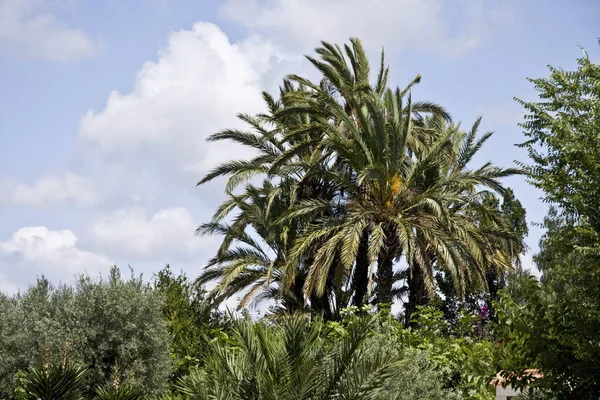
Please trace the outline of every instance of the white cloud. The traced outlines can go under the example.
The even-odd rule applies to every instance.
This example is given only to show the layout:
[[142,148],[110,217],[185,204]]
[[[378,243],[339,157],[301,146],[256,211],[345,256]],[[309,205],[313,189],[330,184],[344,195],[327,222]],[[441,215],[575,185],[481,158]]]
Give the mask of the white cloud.
[[145,63],[136,75],[133,92],[126,94],[112,92],[109,96],[105,108],[98,112],[90,109],[82,118],[78,138],[81,144],[92,148],[106,160],[155,172],[157,181],[161,175],[171,181],[183,178],[185,187],[192,187],[200,177],[200,172],[213,167],[217,161],[234,157],[238,150],[235,146],[205,143],[206,136],[222,129],[241,126],[236,117],[237,112],[254,112],[262,108],[261,92],[261,79],[269,69],[276,52],[267,42],[252,38],[236,43],[230,43],[227,37],[217,26],[207,23],[196,23],[191,30],[184,30],[173,33],[166,48],[158,54],[158,61]]
[[[242,126],[235,116],[239,112],[254,112],[264,108],[260,92],[263,87],[262,79],[270,76],[271,66],[280,62],[276,50],[266,42],[253,37],[233,44],[215,24],[197,23],[191,29],[173,33],[166,47],[159,53],[156,62],[147,62],[139,69],[131,93],[111,93],[104,108],[98,111],[90,110],[82,117],[78,138],[84,178],[44,177],[31,184],[8,183],[10,203],[29,204],[56,204],[62,202],[93,205],[89,219],[78,221],[79,226],[87,226],[75,249],[85,248],[89,252],[108,255],[121,266],[129,263],[138,271],[148,272],[167,262],[177,266],[186,266],[195,274],[214,250],[213,239],[195,237],[194,232],[199,223],[207,221],[222,193],[222,189],[209,186],[193,189],[203,172],[213,167],[220,161],[241,155],[235,146],[205,143],[206,136],[225,128]],[[15,251],[22,239],[17,238],[4,244],[4,254],[11,248],[12,257],[32,261],[35,247],[27,251]],[[186,209],[172,206],[175,197],[178,204],[195,204],[194,216]],[[7,256],[0,254],[0,269]],[[46,261],[39,255],[39,265],[44,266]],[[197,198],[191,200],[190,191]]]
[[0,5],[0,51],[42,59],[60,62],[76,61],[94,56],[99,51],[99,45],[93,41],[82,31],[67,26],[45,10],[44,0],[1,0]]
[[30,278],[36,274],[43,274],[53,280],[68,280],[75,274],[86,272],[93,273],[108,269],[112,262],[110,258],[81,249],[78,245],[78,237],[70,230],[51,230],[43,226],[33,226],[18,229],[9,240],[0,243],[0,251],[2,270],[0,272],[5,276],[7,288],[14,288],[14,284],[9,280],[12,276],[14,280],[26,276]]
[[198,225],[189,211],[184,208],[171,208],[160,210],[149,218],[145,209],[138,208],[123,210],[117,210],[106,218],[93,224],[90,233],[90,241],[96,246],[111,254],[122,258],[139,260],[144,259],[150,260],[170,257],[180,259],[190,258],[206,248],[207,243],[210,239],[195,237],[194,233]]
[[[349,36],[358,36],[368,45],[379,47],[383,45],[390,52],[412,49],[418,49],[448,56],[458,56],[476,47],[489,32],[491,25],[497,25],[509,21],[509,11],[502,9],[502,13],[490,7],[484,13],[482,3],[478,0],[471,0],[447,2],[440,0],[376,0],[366,3],[361,0],[228,0],[221,10],[228,17],[249,29],[266,35],[304,52],[315,47],[322,40],[337,43],[346,42]],[[457,15],[458,20],[450,26],[446,22],[450,15]]]
[[38,178],[33,184],[29,185],[15,181],[8,181],[0,182],[0,188],[4,194],[0,200],[0,202],[19,205],[48,206],[69,203],[88,206],[96,204],[98,199],[87,180],[75,174],[67,172],[59,175],[45,175]]

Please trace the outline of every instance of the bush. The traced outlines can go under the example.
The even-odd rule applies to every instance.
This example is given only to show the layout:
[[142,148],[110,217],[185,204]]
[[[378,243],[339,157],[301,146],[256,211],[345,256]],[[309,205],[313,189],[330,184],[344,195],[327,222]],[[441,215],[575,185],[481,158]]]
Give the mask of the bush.
[[119,271],[115,266],[106,279],[93,279],[82,275],[73,286],[63,285],[55,288],[42,278],[25,292],[11,298],[4,296],[0,300],[0,398],[12,395],[15,376],[19,370],[26,370],[31,366],[44,365],[52,362],[80,364],[88,368],[84,386],[88,392],[114,378],[142,388],[149,394],[160,394],[166,387],[172,368],[169,352],[169,337],[163,317],[161,296],[138,278],[133,277],[126,281],[121,278]]

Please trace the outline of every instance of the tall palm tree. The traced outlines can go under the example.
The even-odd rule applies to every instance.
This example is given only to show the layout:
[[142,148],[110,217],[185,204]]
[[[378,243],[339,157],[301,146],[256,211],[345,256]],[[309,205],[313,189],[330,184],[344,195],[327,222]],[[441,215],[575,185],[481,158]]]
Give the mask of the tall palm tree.
[[280,181],[289,185],[288,209],[274,223],[291,228],[286,237],[285,262],[279,265],[284,276],[296,276],[298,271],[305,272],[304,297],[324,298],[332,287],[337,299],[349,300],[342,293],[352,292],[354,304],[361,305],[375,290],[377,303],[391,303],[394,293],[394,263],[403,257],[409,268],[409,303],[414,305],[431,297],[434,285],[433,268],[443,269],[453,275],[457,292],[463,294],[469,285],[484,282],[486,264],[498,251],[497,243],[507,238],[506,233],[491,229],[484,230],[467,210],[476,206],[477,194],[482,187],[501,192],[503,188],[498,180],[517,172],[487,164],[471,171],[467,164],[489,135],[476,142],[476,127],[466,135],[450,123],[450,116],[443,108],[433,103],[411,101],[410,89],[421,80],[416,77],[405,89],[387,89],[388,72],[383,55],[375,84],[370,85],[370,66],[359,39],[352,39],[343,49],[324,42],[316,51],[321,59],[307,58],[325,77],[317,84],[293,74],[287,78],[277,100],[264,93],[269,112],[256,117],[240,116],[253,127],[253,132],[225,131],[212,136],[210,140],[232,140],[258,150],[258,155],[252,159],[228,162],[211,171],[200,183],[222,176],[229,176],[227,189],[231,190],[250,177],[263,174],[275,185]]
[[[267,95],[263,95],[269,107],[270,115],[262,115],[257,119],[241,116],[256,129],[252,134],[235,131],[226,131],[212,136],[211,140],[231,140],[251,146],[260,151],[259,155],[248,162],[240,161],[225,163],[214,170],[203,179],[200,184],[221,175],[230,175],[228,189],[242,180],[261,172],[289,177],[290,172],[294,172],[299,195],[296,199],[310,201],[315,197],[334,202],[347,201],[347,194],[337,188],[336,193],[332,193],[329,174],[353,174],[344,163],[337,161],[337,155],[323,145],[323,132],[332,122],[351,119],[355,120],[362,115],[359,109],[363,98],[376,95],[383,96],[386,86],[388,71],[384,64],[383,53],[376,85],[371,88],[368,83],[368,62],[359,40],[353,40],[345,49],[351,60],[351,67],[346,63],[340,48],[324,43],[324,48],[316,50],[325,60],[332,60],[331,54],[336,51],[342,72],[330,69],[320,62],[310,58],[322,71],[326,79],[318,84],[291,75],[281,91],[281,100],[277,102]],[[369,261],[364,250],[359,255],[352,285],[355,293],[354,304],[361,304],[366,292]],[[448,114],[440,107],[430,103],[422,102],[414,105],[407,119],[421,120],[423,113],[435,113],[448,120]],[[344,208],[332,207],[312,213],[305,208],[302,217],[309,215],[343,217],[340,213]],[[424,146],[424,136],[415,135],[408,138],[416,148]],[[368,233],[366,227],[362,237],[362,248],[366,248]],[[404,96],[412,85],[420,80],[416,78],[404,91],[397,93],[398,97]],[[331,258],[338,264],[342,253],[334,251]],[[267,130],[263,127],[262,122],[267,122],[276,129]],[[328,272],[321,277],[323,282],[327,282],[332,275]],[[343,134],[351,141],[353,132],[346,130]],[[314,258],[306,255],[306,250],[301,256],[305,261]],[[320,244],[314,240],[309,247],[314,249]],[[291,86],[290,81],[296,82],[298,90]],[[308,296],[312,291],[310,287],[305,290]],[[334,266],[326,271],[336,271]],[[359,139],[361,132],[354,132]],[[322,286],[318,292],[322,296]],[[286,222],[291,223],[289,215]],[[338,271],[337,276],[344,275]],[[321,242],[326,238],[320,237]]]
[[[278,114],[285,106],[285,93],[307,90],[301,85],[294,86],[290,81],[286,80],[280,91],[280,98],[276,100],[267,93],[263,93],[268,112],[256,116],[240,115],[241,119],[251,126],[252,131],[226,130],[210,136],[209,141],[225,140],[233,141],[252,148],[258,154],[250,160],[236,160],[221,164],[204,177],[197,185],[201,185],[215,178],[224,176],[228,177],[226,188],[230,198],[216,212],[211,223],[202,225],[196,232],[201,235],[217,233],[223,235],[223,244],[216,257],[211,260],[208,269],[200,277],[201,284],[213,280],[219,280],[218,291],[223,299],[243,290],[248,291],[240,305],[244,305],[253,298],[258,301],[269,298],[282,300],[287,299],[282,308],[292,311],[298,308],[300,304],[310,305],[311,310],[324,314],[327,319],[338,314],[345,301],[346,292],[338,288],[319,295],[310,292],[304,300],[302,291],[305,273],[302,264],[284,272],[279,268],[285,261],[290,245],[308,217],[287,221],[284,226],[277,220],[282,208],[272,207],[275,203],[281,206],[286,203],[288,207],[299,199],[305,199],[314,197],[331,198],[336,195],[328,181],[317,175],[307,174],[316,161],[310,145],[306,146],[306,141],[316,134],[308,130],[303,137],[290,138],[286,136],[292,126],[296,127],[309,122],[309,115],[301,112],[285,115]],[[267,175],[267,179],[260,190],[251,186],[246,186],[244,195],[235,195],[230,194],[239,186],[257,175]],[[263,253],[257,241],[250,243],[245,228],[253,229],[258,232],[269,251]],[[246,254],[242,259],[239,247],[236,251],[226,250],[234,240],[252,247],[253,255]],[[285,163],[281,162],[282,157],[288,150],[300,147],[307,150],[286,159]],[[224,225],[223,221],[234,210],[240,211],[233,226]],[[239,274],[232,285],[230,271]],[[252,268],[241,274],[243,264]],[[333,287],[333,273],[329,280],[329,288]],[[321,88],[327,91],[326,82],[321,82]],[[269,260],[270,254],[278,255],[274,260]],[[228,274],[229,278],[223,280],[223,274]],[[248,200],[255,204],[250,207]],[[304,262],[309,262],[310,256]],[[262,192],[259,196],[257,190]]]
[[[377,303],[390,303],[392,298],[393,262],[404,255],[413,274],[421,270],[427,290],[431,292],[433,281],[432,271],[434,260],[456,275],[462,284],[470,275],[470,270],[463,268],[469,265],[477,266],[475,277],[483,277],[482,252],[480,246],[483,240],[465,215],[450,213],[448,205],[468,203],[476,187],[482,185],[501,190],[498,179],[510,175],[516,171],[486,165],[474,171],[448,167],[454,164],[454,130],[442,130],[447,119],[438,106],[419,104],[416,112],[407,90],[385,90],[382,95],[365,84],[354,91],[347,90],[345,81],[337,76],[346,76],[344,56],[339,48],[325,46],[320,51],[325,61],[313,62],[332,82],[340,82],[339,94],[350,93],[343,107],[335,97],[323,94],[304,96],[305,110],[315,110],[314,124],[321,127],[320,147],[343,168],[315,172],[326,176],[343,194],[345,201],[309,200],[298,202],[288,214],[295,217],[321,209],[343,207],[342,218],[320,218],[301,234],[291,254],[291,263],[317,240],[329,238],[317,253],[307,279],[307,291],[322,292],[328,271],[340,251],[343,268],[354,268],[356,259],[363,259],[365,249],[372,267],[377,266]],[[362,62],[351,62],[368,71],[368,65],[361,47],[355,41],[354,56]],[[436,111],[429,125],[419,116],[423,111]],[[301,78],[293,78],[304,84],[309,84]],[[348,116],[348,103],[352,112]]]
[[[493,132],[487,132],[479,138],[477,133],[481,120],[480,116],[470,130],[465,132],[460,129],[460,125],[442,123],[435,130],[448,136],[453,143],[449,156],[445,158],[436,166],[423,175],[419,185],[422,191],[434,186],[447,179],[446,184],[451,184],[454,191],[460,195],[454,200],[443,205],[449,212],[447,220],[459,225],[468,236],[458,237],[456,249],[462,254],[461,269],[456,270],[435,252],[433,245],[428,245],[428,258],[435,269],[452,275],[456,294],[460,297],[474,290],[488,289],[490,271],[505,271],[511,269],[513,260],[518,260],[518,255],[522,248],[522,238],[515,234],[502,216],[489,208],[489,199],[496,199],[494,193],[502,195],[506,189],[498,182],[499,178],[520,172],[514,169],[500,169],[488,163],[472,170],[470,165],[473,158],[486,141],[492,136]],[[417,307],[428,304],[432,297],[433,277],[433,267],[425,277],[419,263],[415,263],[407,279],[409,296],[405,311],[407,322]],[[428,120],[425,125],[440,123]]]
[[277,326],[268,326],[263,323],[255,324],[247,320],[238,321],[233,331],[236,350],[216,344],[206,360],[205,367],[181,382],[180,389],[185,395],[198,400],[210,399],[253,400],[273,399],[286,400],[327,400],[335,398],[352,399],[379,399],[380,393],[399,371],[396,357],[380,348],[366,350],[366,346],[374,321],[371,317],[349,327],[348,333],[331,348],[327,347],[320,333],[320,324],[310,322],[303,314],[285,317]]
[[[202,224],[196,232],[205,235],[218,234],[222,236],[222,243],[217,253],[210,261],[197,280],[200,285],[213,281],[217,283],[211,293],[216,304],[239,293],[245,293],[238,305],[238,309],[250,304],[255,305],[265,300],[275,301],[275,310],[292,312],[300,310],[309,310],[330,319],[339,314],[343,301],[336,299],[331,279],[325,294],[321,296],[311,295],[305,298],[303,291],[306,271],[302,264],[296,269],[286,268],[288,254],[296,232],[295,220],[290,224],[283,224],[277,220],[288,209],[291,195],[289,192],[290,186],[287,182],[279,182],[277,186],[268,181],[264,181],[262,186],[247,185],[244,192],[238,195],[229,194],[229,199],[220,206],[210,223]],[[233,212],[237,212],[230,223],[224,221]]]
[[[281,195],[282,186],[274,186],[270,181],[264,181],[262,187],[247,185],[245,191],[239,195],[229,194],[229,199],[220,206],[210,223],[202,224],[196,232],[203,235],[220,234],[224,239],[216,254],[209,263],[196,282],[203,284],[213,281],[217,282],[212,294],[217,303],[238,293],[246,292],[238,307],[243,307],[251,302],[255,304],[261,300],[281,300],[284,307],[291,311],[304,308],[302,293],[296,293],[294,285],[295,277],[293,271],[286,271],[283,267],[286,262],[287,244],[286,235],[288,230],[282,225],[275,222],[277,216],[287,209],[287,197]],[[238,212],[230,224],[224,221],[234,211]]]

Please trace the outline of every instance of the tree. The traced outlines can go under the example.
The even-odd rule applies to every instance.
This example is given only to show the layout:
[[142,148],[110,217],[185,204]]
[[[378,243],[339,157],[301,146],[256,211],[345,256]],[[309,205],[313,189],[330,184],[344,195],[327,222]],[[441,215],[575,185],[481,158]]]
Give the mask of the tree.
[[526,369],[537,368],[543,375],[543,379],[537,379],[534,383],[542,388],[550,389],[553,393],[567,399],[597,399],[600,394],[600,368],[597,361],[600,356],[600,344],[597,333],[597,328],[600,323],[600,297],[599,293],[600,273],[598,258],[592,260],[572,253],[561,263],[565,263],[544,277],[545,283],[540,284],[532,277],[526,275],[521,282],[513,282],[508,286],[509,292],[503,295],[497,306],[499,318],[499,335],[503,341],[503,370],[512,372],[512,385],[516,387],[529,383],[528,376],[522,376]]
[[486,273],[487,287],[483,290],[473,290],[462,299],[456,295],[452,276],[441,272],[437,273],[436,278],[441,296],[437,296],[436,303],[440,304],[441,309],[444,313],[444,317],[454,326],[458,323],[460,314],[464,312],[480,314],[481,324],[486,324],[489,320],[497,322],[494,304],[499,298],[499,291],[505,287],[507,276],[513,273],[519,273],[521,266],[520,256],[526,251],[524,239],[528,232],[525,210],[520,202],[515,197],[512,189],[507,188],[500,203],[499,199],[490,192],[482,192],[478,207],[472,211],[478,214],[477,219],[481,227],[498,225],[502,226],[504,231],[511,232],[517,240],[502,242],[512,247],[504,249],[503,253],[510,257],[509,262],[515,266],[514,270],[507,269],[504,261],[499,264],[490,259]]
[[224,323],[222,314],[213,308],[202,287],[190,281],[184,273],[175,275],[168,264],[162,270],[155,274],[153,285],[155,291],[162,296],[164,302],[162,310],[162,314],[167,322],[167,327],[171,340],[171,357],[174,361],[175,367],[170,381],[174,383],[181,377],[188,374],[191,367],[198,365],[207,349],[206,337],[212,338],[219,335],[221,327]]
[[[246,304],[254,299],[277,299],[279,304],[289,311],[309,306],[318,313],[324,313],[329,319],[335,314],[336,304],[331,291],[326,295],[308,294],[308,302],[304,298],[304,265],[299,265],[295,269],[282,269],[292,243],[307,218],[296,218],[292,220],[281,221],[282,213],[296,201],[312,197],[331,198],[335,196],[328,182],[318,177],[306,175],[307,169],[314,161],[313,157],[296,157],[291,161],[285,151],[293,148],[304,147],[309,154],[312,148],[302,141],[288,136],[289,127],[305,123],[311,119],[308,114],[299,112],[287,115],[279,115],[286,106],[286,94],[304,90],[285,80],[277,100],[267,93],[262,93],[269,112],[255,116],[239,115],[240,119],[252,127],[252,131],[227,130],[211,135],[209,141],[230,140],[252,148],[258,155],[250,160],[237,160],[221,164],[204,177],[197,185],[202,184],[220,176],[229,176],[226,187],[229,198],[219,207],[210,223],[203,224],[196,232],[201,235],[218,234],[223,236],[222,244],[206,270],[199,279],[200,283],[215,280],[222,282],[212,294],[220,293],[216,300],[220,301],[242,291],[248,291],[240,305]],[[233,195],[232,190],[255,175],[266,175],[270,178],[259,187],[247,185],[243,194]],[[226,218],[238,211],[231,223],[226,223]],[[303,264],[311,263],[309,257]],[[252,237],[253,230],[259,237]],[[307,131],[307,136],[315,135]],[[289,162],[283,164],[282,158]],[[270,254],[276,256],[272,260]]]
[[433,292],[433,268],[440,268],[455,276],[455,287],[461,297],[469,285],[485,285],[486,261],[497,256],[502,240],[512,240],[509,233],[495,229],[482,230],[464,210],[466,204],[473,204],[479,185],[503,192],[503,187],[498,180],[518,171],[498,168],[488,163],[473,171],[465,166],[488,136],[476,141],[477,123],[469,134],[460,132],[457,126],[448,125],[449,116],[443,108],[430,102],[412,102],[410,88],[420,81],[419,76],[404,89],[387,89],[388,70],[382,57],[379,73],[374,85],[369,84],[369,64],[359,39],[354,39],[343,48],[326,43],[316,50],[321,59],[308,58],[324,77],[318,84],[294,75],[287,77],[278,101],[264,94],[270,112],[256,117],[240,116],[253,127],[255,132],[225,131],[212,136],[210,140],[232,140],[260,151],[254,159],[227,162],[210,172],[200,183],[222,176],[230,176],[225,190],[231,190],[248,178],[262,173],[275,185],[282,182],[289,186],[288,210],[276,222],[286,224],[286,234],[285,266],[288,275],[301,276],[300,271],[306,271],[303,290],[305,298],[335,304],[340,310],[350,299],[356,306],[371,300],[369,295],[374,288],[376,304],[391,303],[395,278],[394,264],[403,256],[409,267],[410,303],[427,302]]
[[578,70],[570,71],[549,66],[550,76],[546,78],[529,79],[538,93],[539,101],[531,103],[516,99],[526,110],[525,122],[519,125],[523,128],[528,140],[519,146],[527,149],[532,164],[523,164],[528,173],[531,183],[544,191],[546,200],[560,207],[564,212],[585,219],[596,231],[600,231],[600,163],[598,162],[600,153],[600,118],[600,65],[592,63],[585,51],[583,56],[577,60]]
[[73,285],[52,286],[47,280],[42,278],[25,292],[0,302],[0,396],[10,396],[15,374],[28,368],[52,363],[81,365],[88,369],[85,379],[85,390],[90,393],[97,387],[109,381],[126,382],[143,389],[147,394],[157,394],[166,389],[172,366],[169,354],[169,337],[162,314],[163,303],[160,295],[138,277],[127,280],[122,279],[119,270],[114,266],[107,278],[93,279],[87,276],[80,276]]
[[[329,319],[336,313],[335,302],[323,301],[315,296],[310,296],[310,302],[305,301],[303,291],[306,272],[301,266],[294,270],[285,267],[290,247],[290,237],[294,235],[294,228],[281,223],[279,219],[288,208],[290,200],[289,188],[284,181],[276,186],[266,180],[261,186],[247,185],[244,193],[237,195],[229,194],[230,199],[222,204],[210,223],[204,224],[197,229],[200,235],[219,233],[223,236],[223,241],[215,257],[210,260],[207,266],[196,282],[202,285],[210,281],[217,281],[217,286],[211,292],[217,302],[232,296],[236,293],[245,293],[238,305],[238,309],[250,304],[256,304],[264,300],[275,300],[279,311],[292,312],[311,309],[315,313],[322,313]],[[230,223],[224,222],[225,218],[235,210],[239,212]],[[335,293],[328,293],[322,298],[329,299]],[[255,239],[252,234],[259,235]]]
[[[577,71],[567,71],[550,67],[550,78],[530,79],[539,93],[540,102],[520,102],[528,112],[525,123],[521,124],[529,140],[521,145],[528,149],[532,164],[526,166],[531,182],[545,192],[545,199],[553,205],[543,225],[547,229],[540,242],[540,251],[533,259],[543,275],[539,284],[533,277],[525,276],[509,285],[499,304],[500,331],[506,344],[504,367],[508,371],[521,371],[525,368],[538,368],[544,376],[537,384],[550,389],[562,399],[597,399],[600,395],[600,342],[597,332],[600,320],[600,163],[600,65],[593,64],[586,55],[578,60]],[[518,373],[513,373],[513,384],[523,384]]]

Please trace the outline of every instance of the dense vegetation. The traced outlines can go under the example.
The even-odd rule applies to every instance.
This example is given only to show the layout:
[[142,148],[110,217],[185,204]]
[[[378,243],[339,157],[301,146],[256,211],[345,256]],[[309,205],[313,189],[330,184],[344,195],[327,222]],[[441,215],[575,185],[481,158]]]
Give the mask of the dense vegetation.
[[[166,267],[148,283],[134,276],[125,281],[116,266],[105,280],[82,276],[72,285],[53,286],[42,277],[26,291],[11,297],[0,294],[0,398],[72,399],[79,398],[121,399],[156,398],[215,399],[494,399],[492,380],[499,371],[513,386],[529,388],[529,398],[600,399],[600,184],[600,67],[583,55],[575,72],[551,68],[549,78],[531,79],[540,96],[537,102],[519,101],[528,113],[522,126],[531,161],[514,168],[502,168],[489,162],[478,166],[472,160],[493,133],[478,134],[479,119],[465,131],[440,104],[412,99],[419,76],[403,88],[388,87],[389,72],[383,53],[374,82],[361,42],[355,38],[343,47],[323,43],[317,50],[318,58],[307,57],[323,78],[317,83],[293,74],[285,78],[277,97],[264,92],[265,113],[240,116],[250,130],[224,130],[208,138],[213,141],[231,141],[251,149],[252,157],[220,164],[198,183],[224,179],[227,200],[219,206],[212,219],[198,228],[199,235],[219,235],[223,241],[200,276],[193,280]],[[543,275],[539,281],[519,265],[528,229],[523,206],[501,179],[525,173],[532,184],[542,189],[552,207],[543,224],[546,230],[534,261]],[[238,315],[221,312],[219,306],[232,296],[240,296]],[[247,305],[265,303],[270,309],[261,319],[248,313]]]

